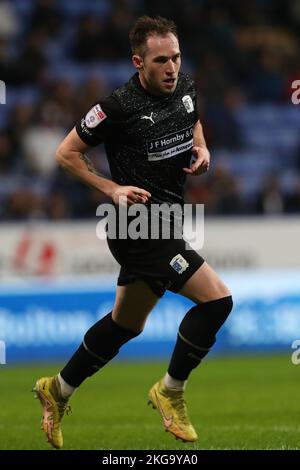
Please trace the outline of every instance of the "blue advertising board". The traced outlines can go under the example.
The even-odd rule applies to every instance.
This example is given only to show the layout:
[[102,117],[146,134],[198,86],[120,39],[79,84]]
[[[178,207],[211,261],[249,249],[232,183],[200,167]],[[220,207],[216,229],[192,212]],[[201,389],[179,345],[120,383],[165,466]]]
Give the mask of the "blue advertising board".
[[[2,283],[0,287],[0,342],[5,345],[7,363],[27,361],[49,361],[64,360],[70,356],[80,343],[86,330],[96,321],[113,308],[115,278],[98,277],[93,279],[54,281],[28,281],[21,283]],[[300,271],[280,271],[226,272],[221,275],[231,290],[234,298],[234,310],[218,335],[213,354],[252,352],[266,352],[280,350],[290,350],[293,341],[300,338]],[[167,292],[150,315],[143,333],[122,348],[118,358],[136,360],[167,358],[171,352],[176,338],[179,323],[193,303],[181,296]]]

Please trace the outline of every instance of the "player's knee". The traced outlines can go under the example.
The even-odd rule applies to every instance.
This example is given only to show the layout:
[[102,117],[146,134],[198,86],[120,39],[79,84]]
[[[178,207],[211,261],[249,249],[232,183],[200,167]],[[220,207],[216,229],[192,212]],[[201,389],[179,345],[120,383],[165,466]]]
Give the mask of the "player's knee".
[[206,293],[204,302],[216,301],[221,300],[228,297],[231,297],[231,293],[227,286],[221,282],[219,284],[215,284],[212,288],[211,290]]
[[[224,284],[220,287],[219,291],[219,295],[218,299],[219,299],[230,297],[231,299],[231,310],[233,306],[232,296],[231,292],[225,284]],[[228,305],[230,306],[230,301],[228,301]]]
[[197,304],[202,304],[212,301],[216,301],[231,296],[231,293],[227,286],[220,280],[217,282],[211,282],[208,287],[204,290],[202,284],[199,285],[199,289],[195,289],[195,291],[191,297]]

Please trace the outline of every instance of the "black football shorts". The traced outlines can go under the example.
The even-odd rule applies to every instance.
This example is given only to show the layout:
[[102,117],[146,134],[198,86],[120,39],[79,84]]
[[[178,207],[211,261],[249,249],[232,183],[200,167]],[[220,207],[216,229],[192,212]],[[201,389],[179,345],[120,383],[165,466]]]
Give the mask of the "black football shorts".
[[189,278],[193,275],[204,262],[204,260],[184,239],[139,239],[135,240],[129,239],[110,239],[107,237],[109,247],[114,257],[121,266],[117,284],[121,286],[126,285],[136,280],[140,279],[146,282],[158,297],[162,297],[166,290],[176,292],[180,291]]

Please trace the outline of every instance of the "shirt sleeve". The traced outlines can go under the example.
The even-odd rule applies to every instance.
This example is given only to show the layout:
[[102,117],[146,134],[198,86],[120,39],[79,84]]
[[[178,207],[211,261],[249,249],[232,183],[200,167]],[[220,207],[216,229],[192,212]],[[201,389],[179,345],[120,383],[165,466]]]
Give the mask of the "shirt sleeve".
[[83,142],[90,146],[94,147],[104,142],[105,138],[112,132],[115,122],[120,120],[122,113],[119,102],[111,95],[100,100],[92,106],[92,107],[80,121],[75,126],[77,133]]

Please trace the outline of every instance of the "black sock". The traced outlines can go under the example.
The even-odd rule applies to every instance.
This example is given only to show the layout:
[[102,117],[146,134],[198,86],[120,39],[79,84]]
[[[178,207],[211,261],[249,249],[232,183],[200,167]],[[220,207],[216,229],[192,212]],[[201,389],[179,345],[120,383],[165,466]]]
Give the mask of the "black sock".
[[62,378],[70,385],[77,388],[86,378],[94,374],[114,357],[118,354],[120,347],[131,339],[142,332],[137,333],[122,327],[114,322],[110,312],[91,327],[84,336],[84,340],[77,350],[65,366],[60,373]]
[[208,353],[215,342],[215,336],[217,332],[223,324],[228,316],[232,308],[232,297],[228,296],[221,299],[216,300],[197,305],[187,312],[180,325],[177,339],[170,362],[168,370],[169,375],[175,379],[180,380],[186,380],[193,369],[198,366],[201,361]]

